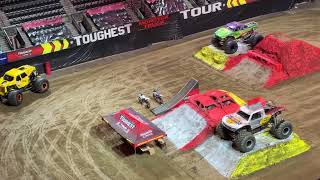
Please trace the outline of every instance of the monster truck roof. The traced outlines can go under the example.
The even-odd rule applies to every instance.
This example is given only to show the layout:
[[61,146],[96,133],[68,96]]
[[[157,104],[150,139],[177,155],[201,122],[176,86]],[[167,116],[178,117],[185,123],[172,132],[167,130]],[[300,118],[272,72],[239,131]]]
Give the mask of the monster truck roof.
[[214,101],[211,97],[207,96],[199,95],[201,96],[197,96],[192,100],[200,102],[202,105],[206,106],[206,107],[215,104],[213,105],[217,105],[216,101]]
[[237,27],[243,27],[244,25],[242,23],[238,22],[232,22],[225,25],[225,26],[230,29],[232,30],[236,30]]
[[257,103],[252,105],[247,105],[240,107],[240,110],[250,115],[251,114],[252,114],[258,111],[263,109],[263,107],[261,103]]
[[17,68],[13,68],[5,73],[7,75],[14,77],[19,75],[23,73],[23,72],[27,72],[25,73],[29,72],[29,73],[33,71],[36,68],[33,66],[28,65],[25,65],[21,66]]
[[224,100],[222,99],[228,98],[228,96],[226,92],[219,90],[209,90],[202,94],[198,94],[190,97],[190,99],[194,101],[198,101],[202,103],[202,104],[206,106],[206,105],[210,105],[218,102],[222,102]]
[[22,74],[23,71],[22,71],[18,69],[14,68],[10,70],[5,73],[7,75],[14,77],[18,75]]

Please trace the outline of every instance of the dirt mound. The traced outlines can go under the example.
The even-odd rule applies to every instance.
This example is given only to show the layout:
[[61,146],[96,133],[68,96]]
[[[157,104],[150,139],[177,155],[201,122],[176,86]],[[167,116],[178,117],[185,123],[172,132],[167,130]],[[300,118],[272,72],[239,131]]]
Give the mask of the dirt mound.
[[256,63],[251,59],[247,57],[245,57],[233,68],[229,69],[231,70],[226,71],[226,73],[234,78],[234,79],[242,81],[251,86],[258,86],[260,87],[264,85],[264,84],[267,80],[270,74],[271,70],[268,68],[264,66],[260,65]]
[[[258,83],[260,86],[261,81],[265,80],[264,87],[268,88],[274,86],[282,81],[303,76],[307,74],[315,72],[320,71],[320,48],[314,46],[303,41],[294,39],[292,40],[287,40],[289,38],[284,38],[288,41],[281,40],[272,35],[268,35],[252,50],[245,54],[238,56],[230,58],[224,70],[228,72],[229,71],[234,68],[241,69],[236,66],[243,65],[239,62],[241,62],[249,57],[251,58],[251,61],[256,63],[267,68],[271,71],[269,78],[265,79],[259,79]],[[247,66],[249,67],[241,67],[244,69],[241,71],[252,71],[249,69],[252,65]],[[256,76],[255,73],[248,72],[247,74]],[[249,79],[258,79],[258,77],[250,77]],[[241,76],[239,79],[244,80]]]

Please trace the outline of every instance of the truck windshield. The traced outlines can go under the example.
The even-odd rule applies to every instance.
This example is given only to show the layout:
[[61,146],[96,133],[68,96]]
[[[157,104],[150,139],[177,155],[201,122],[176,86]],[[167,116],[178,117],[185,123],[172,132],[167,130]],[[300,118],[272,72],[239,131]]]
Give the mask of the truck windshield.
[[205,108],[208,110],[210,110],[216,107],[217,106],[213,104],[208,106]]
[[242,111],[238,111],[237,114],[241,116],[243,118],[247,120],[249,119],[250,115],[249,115],[246,113]]
[[4,75],[4,80],[8,81],[12,81],[14,78],[13,77],[8,75]]

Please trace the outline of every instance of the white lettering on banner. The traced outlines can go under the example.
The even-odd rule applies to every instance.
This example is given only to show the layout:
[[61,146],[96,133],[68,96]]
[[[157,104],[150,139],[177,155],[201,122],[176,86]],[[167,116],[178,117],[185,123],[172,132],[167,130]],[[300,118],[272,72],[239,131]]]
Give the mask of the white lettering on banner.
[[140,134],[141,137],[146,138],[152,135],[153,135],[153,134],[152,130],[149,130],[145,132]]
[[120,122],[117,122],[116,125],[117,125],[121,128],[122,128],[125,133],[128,133],[129,131],[129,129],[124,125]]
[[72,38],[76,41],[76,45],[79,46],[81,45],[90,43],[106,39],[123,35],[131,33],[131,28],[132,24],[127,24],[125,25],[108,29],[102,31],[94,32],[93,33],[79,36]]
[[88,35],[84,35],[83,38],[83,43],[86,44],[90,42],[90,36]]
[[23,56],[28,55],[32,53],[32,50],[24,50],[26,51],[22,51],[18,52],[18,54],[19,56]]
[[187,19],[191,16],[192,17],[196,17],[202,14],[207,14],[215,12],[222,10],[222,6],[225,6],[225,4],[220,3],[222,2],[218,2],[216,3],[215,3],[200,7],[197,7],[195,8],[182,11],[179,13],[183,14],[183,18],[186,19]]
[[133,123],[124,116],[122,115],[120,115],[120,120],[126,124],[129,128],[134,129],[135,128],[135,124]]

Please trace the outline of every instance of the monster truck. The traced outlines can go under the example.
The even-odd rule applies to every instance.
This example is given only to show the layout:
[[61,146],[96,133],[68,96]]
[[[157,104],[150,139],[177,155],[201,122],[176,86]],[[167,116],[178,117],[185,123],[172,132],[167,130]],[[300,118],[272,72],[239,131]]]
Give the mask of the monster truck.
[[12,106],[17,106],[21,104],[23,100],[23,97],[22,92],[31,90],[32,91],[36,93],[42,93],[46,92],[49,88],[49,84],[48,80],[43,77],[39,75],[35,67],[29,65],[25,65],[18,68],[14,68],[6,72],[0,79],[0,99],[2,102]]
[[275,137],[279,139],[285,139],[289,137],[292,133],[292,124],[279,116],[284,109],[283,107],[278,107],[274,105],[270,102],[266,102],[263,98],[262,101],[254,103],[256,104],[242,106],[238,112],[224,116],[219,124],[216,128],[216,132],[221,138],[226,140],[231,139],[236,149],[237,149],[241,152],[248,152],[252,150],[255,146],[256,140],[254,134],[259,132],[269,127],[271,134]]
[[249,44],[252,48],[253,47],[263,39],[262,35],[254,31],[257,27],[257,23],[255,22],[251,22],[244,24],[243,24],[239,22],[231,22],[222,27],[219,28],[214,34],[212,38],[212,44],[216,47],[224,49],[225,53],[227,54],[231,54],[235,53],[238,49],[238,41]]
[[190,96],[184,101],[186,102],[190,102],[195,109],[206,118],[208,125],[214,128],[218,125],[223,117],[228,114],[234,113],[238,111],[239,111],[241,105],[243,104],[242,99],[230,92],[229,92],[222,90],[210,90],[203,93]]

